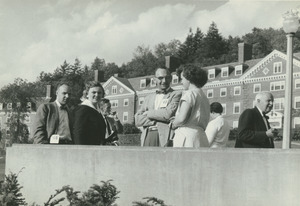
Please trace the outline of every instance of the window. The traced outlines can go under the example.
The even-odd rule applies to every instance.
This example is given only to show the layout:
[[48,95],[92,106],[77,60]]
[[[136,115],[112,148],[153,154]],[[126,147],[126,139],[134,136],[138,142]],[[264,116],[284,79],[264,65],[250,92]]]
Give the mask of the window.
[[12,103],[8,103],[7,105],[7,109],[10,110],[12,109]]
[[298,97],[295,97],[295,101],[294,106],[295,109],[300,109],[300,96],[296,96]]
[[212,69],[208,70],[208,79],[214,79],[215,77],[215,69]]
[[124,99],[123,107],[124,106],[128,106],[129,104],[129,100],[128,99]]
[[111,106],[113,108],[118,107],[118,100],[110,100]]
[[226,104],[221,104],[223,108],[223,113],[221,114],[226,115]]
[[233,114],[239,114],[240,112],[240,102],[236,102],[238,103],[234,103],[233,108]]
[[151,78],[150,85],[151,87],[155,87],[156,85],[155,79],[153,78]]
[[239,65],[235,67],[235,75],[238,76],[242,75],[243,67],[243,65]]
[[3,103],[0,103],[0,110],[3,110]]
[[259,93],[261,90],[261,84],[254,84],[253,87],[253,93]]
[[295,117],[294,120],[294,128],[300,128],[300,117]]
[[277,82],[271,82],[270,89],[271,91],[275,91],[284,90],[285,86],[285,82],[283,81],[279,81]]
[[221,88],[220,91],[220,96],[223,97],[227,96],[227,88]]
[[279,110],[283,110],[284,106],[283,108],[284,102],[284,98],[275,98],[274,100],[273,107],[274,111]]
[[146,79],[141,79],[140,82],[140,88],[145,88],[146,86]]
[[172,83],[174,84],[178,84],[179,80],[178,76],[175,74],[173,74],[172,77]]
[[[299,89],[300,88],[300,79],[295,79],[295,89]],[[0,109],[2,109],[0,108]],[[1,106],[0,106],[1,107]]]
[[233,128],[238,128],[238,121],[233,121]]
[[140,97],[139,100],[139,105],[142,105],[144,102],[145,97]]
[[114,85],[112,87],[112,94],[117,94],[117,87],[118,86]]
[[228,77],[228,67],[225,67],[221,69],[221,77]]
[[127,122],[128,120],[128,112],[123,112],[123,122]]
[[241,95],[241,86],[237,86],[235,87],[234,88],[234,96]]
[[207,98],[213,98],[213,89],[209,89],[208,91],[207,89]]
[[273,70],[274,74],[277,74],[282,73],[282,62],[275,62],[273,65]]

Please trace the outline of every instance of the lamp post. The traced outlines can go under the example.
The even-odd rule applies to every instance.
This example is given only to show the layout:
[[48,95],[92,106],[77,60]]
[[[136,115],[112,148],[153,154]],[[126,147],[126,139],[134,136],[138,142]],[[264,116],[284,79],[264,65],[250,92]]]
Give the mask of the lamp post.
[[286,34],[287,38],[287,56],[286,69],[285,90],[285,99],[284,104],[285,102],[284,115],[283,136],[283,140],[282,147],[283,149],[287,149],[291,148],[291,137],[292,111],[292,101],[293,79],[293,39],[297,30],[298,30],[299,25],[298,12],[292,11],[292,10],[288,12],[286,12],[283,16],[284,19],[283,24],[283,28]]

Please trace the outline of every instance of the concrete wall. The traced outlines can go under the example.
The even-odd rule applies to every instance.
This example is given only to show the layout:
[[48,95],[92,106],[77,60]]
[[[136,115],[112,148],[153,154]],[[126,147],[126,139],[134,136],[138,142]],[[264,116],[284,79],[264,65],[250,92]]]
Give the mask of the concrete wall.
[[39,204],[46,202],[49,196],[64,185],[70,185],[76,190],[84,192],[94,183],[98,184],[102,181],[113,179],[113,183],[121,192],[117,201],[118,206],[131,206],[133,201],[141,201],[143,197],[152,196],[162,199],[166,204],[174,206],[224,205],[233,206],[267,206],[300,205],[300,150],[295,149],[289,150],[276,149],[272,150],[256,149],[227,149],[217,150],[203,149],[199,150],[193,149],[157,148],[89,146],[41,145],[14,145],[10,148],[7,148],[6,173],[10,171],[17,173],[21,168],[26,167],[19,175],[20,184],[24,186],[22,191],[28,203],[35,202]]

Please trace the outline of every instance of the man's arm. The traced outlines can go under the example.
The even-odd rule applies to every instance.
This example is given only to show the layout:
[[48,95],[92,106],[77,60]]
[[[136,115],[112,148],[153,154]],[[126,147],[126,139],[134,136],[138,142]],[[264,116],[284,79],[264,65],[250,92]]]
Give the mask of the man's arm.
[[74,139],[72,140],[75,142],[73,143],[78,145],[85,144],[84,139],[84,135],[86,135],[87,131],[86,132],[87,127],[86,123],[89,114],[84,109],[84,107],[80,106],[79,107],[75,112],[74,115],[73,135]]
[[149,98],[153,97],[153,95],[151,95],[146,97],[144,102],[140,109],[135,115],[135,123],[137,127],[147,126],[145,127],[155,125],[156,121],[152,120],[149,119],[145,113],[146,112],[148,112]]
[[246,109],[241,115],[239,119],[238,134],[238,138],[244,142],[244,143],[254,145],[259,145],[264,146],[266,141],[270,140],[269,139],[266,133],[266,131],[256,131],[256,127],[255,125],[259,120],[256,119],[254,113],[250,109]]
[[170,96],[169,101],[170,101],[166,107],[157,109],[158,110],[150,110],[147,112],[147,116],[149,119],[164,122],[169,122],[170,118],[174,116],[176,112],[181,96],[181,92],[177,91],[174,91],[172,95]]
[[49,143],[48,136],[46,128],[46,124],[47,118],[49,111],[45,104],[43,104],[39,106],[39,107],[36,114],[36,118],[34,126],[35,126],[33,137],[34,141],[34,144],[45,144]]
[[211,145],[219,130],[219,126],[214,124],[216,124],[216,122],[214,121],[210,121],[212,122],[209,122],[206,128],[205,132],[207,136],[209,143],[209,145]]

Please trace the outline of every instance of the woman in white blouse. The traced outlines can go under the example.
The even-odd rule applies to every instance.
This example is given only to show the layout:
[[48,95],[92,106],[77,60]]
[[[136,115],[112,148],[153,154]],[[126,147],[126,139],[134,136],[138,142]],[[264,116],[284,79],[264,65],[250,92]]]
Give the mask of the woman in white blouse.
[[192,147],[196,148],[203,147],[209,147],[208,140],[205,133],[205,129],[209,121],[210,115],[210,107],[209,102],[206,96],[201,88],[205,85],[208,79],[206,71],[192,64],[188,64],[181,66],[182,71],[181,74],[182,82],[183,86],[186,91],[182,95],[172,126],[173,129],[175,129],[175,135],[173,139],[173,147]]

